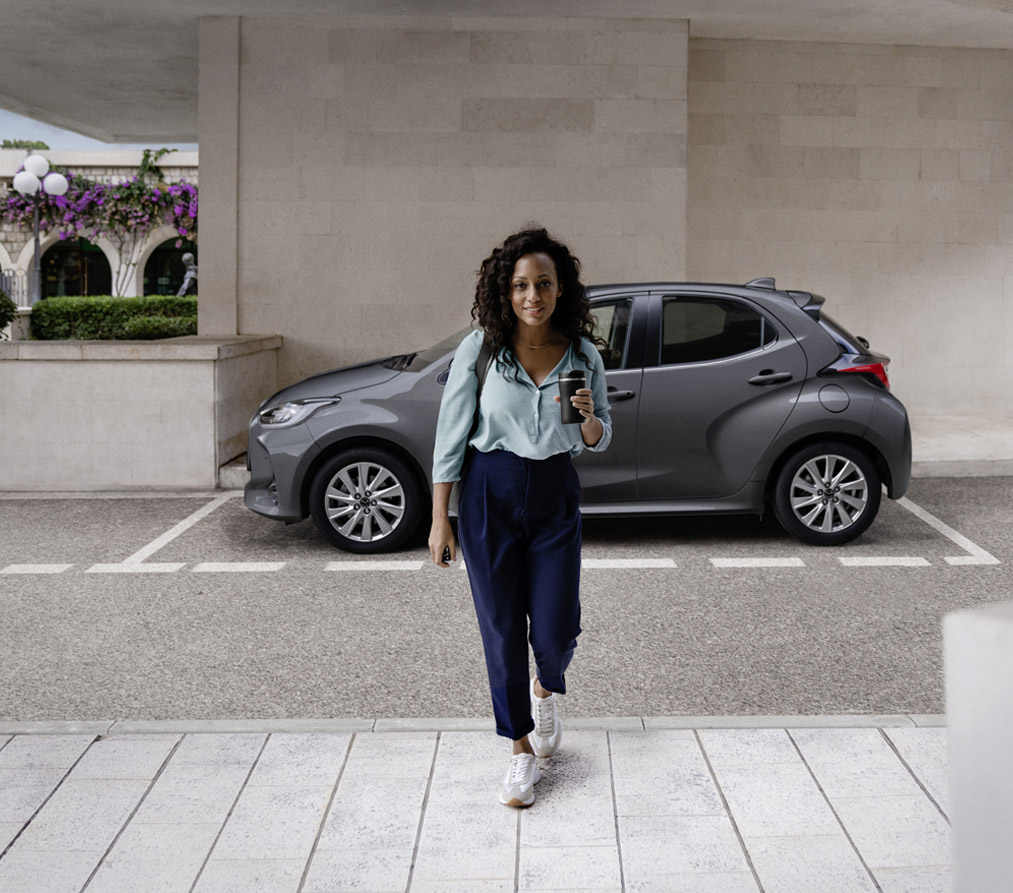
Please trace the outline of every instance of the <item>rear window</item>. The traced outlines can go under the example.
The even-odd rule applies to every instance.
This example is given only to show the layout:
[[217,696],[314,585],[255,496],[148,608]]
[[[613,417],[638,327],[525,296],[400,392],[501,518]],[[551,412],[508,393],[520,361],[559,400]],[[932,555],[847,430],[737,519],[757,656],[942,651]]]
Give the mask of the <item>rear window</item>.
[[699,362],[721,359],[761,348],[776,339],[776,332],[763,316],[741,302],[731,300],[702,297],[679,297],[665,300],[663,310],[661,364],[666,365]]
[[826,313],[821,312],[819,322],[821,326],[846,353],[863,353],[866,349],[858,339],[845,328]]

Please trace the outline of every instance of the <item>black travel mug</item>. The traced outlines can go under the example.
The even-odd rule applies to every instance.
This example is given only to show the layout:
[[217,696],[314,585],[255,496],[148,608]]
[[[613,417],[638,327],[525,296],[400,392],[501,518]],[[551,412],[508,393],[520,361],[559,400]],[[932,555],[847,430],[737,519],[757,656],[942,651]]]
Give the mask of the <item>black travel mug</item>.
[[583,371],[577,370],[562,373],[559,377],[559,388],[561,400],[561,420],[563,424],[583,423],[584,419],[577,408],[571,402],[571,397],[575,395],[577,390],[585,387],[585,375]]

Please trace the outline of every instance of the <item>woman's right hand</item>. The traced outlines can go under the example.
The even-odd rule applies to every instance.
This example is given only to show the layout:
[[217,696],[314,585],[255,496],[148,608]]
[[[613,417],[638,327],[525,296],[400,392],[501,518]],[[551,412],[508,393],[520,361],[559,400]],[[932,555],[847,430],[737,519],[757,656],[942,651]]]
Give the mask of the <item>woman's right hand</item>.
[[440,568],[448,568],[449,564],[443,561],[444,549],[449,548],[451,561],[456,561],[456,546],[453,531],[449,519],[445,518],[433,519],[428,542],[431,556],[434,563]]

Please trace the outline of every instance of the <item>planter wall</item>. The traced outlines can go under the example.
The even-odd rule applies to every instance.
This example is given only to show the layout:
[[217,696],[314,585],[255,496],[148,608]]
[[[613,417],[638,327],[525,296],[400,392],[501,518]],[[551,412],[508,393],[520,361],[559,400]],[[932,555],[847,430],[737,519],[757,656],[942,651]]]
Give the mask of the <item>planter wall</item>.
[[246,451],[248,420],[261,401],[277,389],[277,355],[282,339],[277,335],[216,338],[197,336],[146,342],[0,342],[0,491],[66,491],[162,488],[215,488],[219,467]]

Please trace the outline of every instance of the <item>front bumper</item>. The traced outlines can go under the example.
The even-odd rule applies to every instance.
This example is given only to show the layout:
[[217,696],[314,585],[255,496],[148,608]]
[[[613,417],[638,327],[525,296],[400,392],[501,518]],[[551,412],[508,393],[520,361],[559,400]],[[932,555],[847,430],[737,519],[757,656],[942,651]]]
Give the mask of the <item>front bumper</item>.
[[304,424],[274,429],[264,428],[256,415],[249,426],[248,459],[251,477],[244,490],[244,503],[246,507],[266,517],[289,523],[303,520],[308,514],[303,504],[302,485],[307,471],[321,450]]

